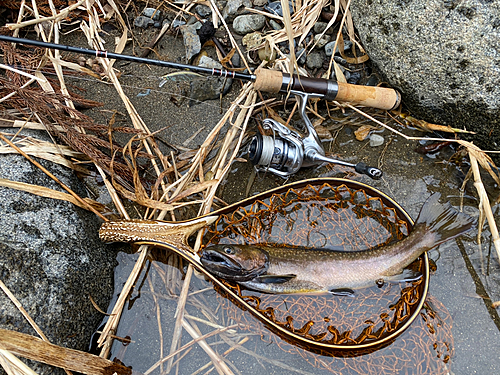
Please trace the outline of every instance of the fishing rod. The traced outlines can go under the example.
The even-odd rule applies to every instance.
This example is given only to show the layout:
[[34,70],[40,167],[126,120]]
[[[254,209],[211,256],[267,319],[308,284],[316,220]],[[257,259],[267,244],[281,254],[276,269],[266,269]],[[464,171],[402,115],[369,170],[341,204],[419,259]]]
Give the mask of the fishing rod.
[[15,43],[53,49],[104,58],[114,59],[154,65],[175,69],[188,70],[199,73],[215,76],[224,77],[253,82],[255,90],[271,93],[290,93],[296,96],[298,100],[300,114],[307,130],[304,138],[273,120],[266,121],[265,126],[273,132],[274,136],[257,136],[252,139],[249,150],[250,159],[258,169],[270,171],[283,177],[296,173],[300,168],[325,162],[332,163],[354,168],[357,172],[365,174],[375,179],[381,178],[382,171],[362,163],[353,164],[334,159],[326,156],[320,141],[312,124],[306,113],[306,105],[309,98],[318,98],[330,101],[341,101],[386,110],[392,110],[399,106],[401,99],[400,93],[391,88],[356,85],[339,82],[333,80],[292,75],[278,71],[266,69],[257,69],[254,74],[231,71],[224,69],[208,68],[191,65],[134,56],[106,51],[89,49],[22,38],[0,35],[0,41]]
[[216,76],[220,76],[253,82],[256,90],[272,93],[295,91],[306,93],[330,101],[343,101],[367,106],[380,109],[391,110],[400,105],[400,94],[395,90],[390,88],[356,85],[344,83],[326,79],[298,76],[267,69],[259,69],[253,74],[236,72],[223,69],[208,68],[191,65],[134,56],[106,51],[95,50],[22,38],[0,35],[0,41],[15,43],[53,49],[98,57],[155,65],[168,68],[189,70],[194,72]]

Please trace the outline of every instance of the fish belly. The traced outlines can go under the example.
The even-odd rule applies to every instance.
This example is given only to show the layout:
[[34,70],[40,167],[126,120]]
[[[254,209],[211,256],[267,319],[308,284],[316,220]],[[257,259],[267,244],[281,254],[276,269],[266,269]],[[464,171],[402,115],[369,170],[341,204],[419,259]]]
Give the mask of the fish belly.
[[[355,253],[351,254],[346,254],[339,259],[327,261],[324,260],[308,262],[291,262],[271,263],[269,268],[267,274],[277,275],[294,274],[296,277],[284,283],[270,286],[262,285],[259,290],[266,288],[272,288],[275,290],[283,290],[283,293],[290,293],[325,292],[338,289],[359,289],[374,286],[378,280],[391,275],[388,272],[390,268],[396,269],[393,258],[384,256],[371,259],[358,259]],[[268,291],[271,292],[278,293],[278,291]],[[403,271],[398,269],[396,272]]]

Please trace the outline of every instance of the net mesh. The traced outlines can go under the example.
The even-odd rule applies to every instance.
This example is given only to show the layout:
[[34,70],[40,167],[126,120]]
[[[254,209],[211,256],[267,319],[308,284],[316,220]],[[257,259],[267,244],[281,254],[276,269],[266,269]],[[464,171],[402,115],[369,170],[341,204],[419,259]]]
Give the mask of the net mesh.
[[[329,295],[280,295],[264,294],[242,289],[236,284],[223,282],[244,299],[245,304],[239,304],[219,289],[221,303],[228,312],[229,317],[245,326],[254,329],[255,319],[248,314],[242,314],[240,309],[245,310],[249,304],[269,320],[295,334],[316,342],[344,346],[367,344],[368,349],[362,352],[343,352],[342,357],[365,355],[359,358],[342,359],[343,373],[402,373],[435,374],[446,373],[448,360],[452,352],[451,321],[445,307],[435,300],[429,297],[420,313],[416,309],[424,291],[424,283],[422,278],[416,282],[385,285],[356,291],[356,297],[352,298]],[[341,251],[357,251],[386,245],[406,237],[412,225],[396,206],[378,196],[373,196],[363,189],[352,189],[345,185],[335,186],[323,184],[319,186],[310,185],[254,201],[220,217],[214,225],[206,230],[204,247],[214,244],[260,244],[271,246],[304,247],[330,249]],[[332,363],[339,360],[337,352],[314,349],[312,354],[302,342],[283,337],[285,341],[276,339],[279,346],[288,352],[298,354],[316,367],[338,368],[338,364],[332,367]],[[415,314],[421,314],[404,334],[390,345],[391,354],[387,354],[387,348],[376,348],[376,343],[397,331]],[[422,271],[424,266],[422,259],[417,259],[410,267]],[[366,360],[366,353],[374,359]]]

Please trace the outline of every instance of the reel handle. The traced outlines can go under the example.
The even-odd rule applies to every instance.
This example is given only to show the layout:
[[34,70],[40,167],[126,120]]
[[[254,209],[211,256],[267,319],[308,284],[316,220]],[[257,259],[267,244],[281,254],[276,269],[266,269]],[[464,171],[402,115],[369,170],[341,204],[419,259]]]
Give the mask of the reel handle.
[[261,91],[274,93],[281,92],[286,92],[290,90],[303,92],[312,96],[324,98],[329,101],[343,101],[380,109],[391,110],[399,106],[401,99],[399,92],[391,88],[357,85],[345,83],[319,78],[304,77],[295,75],[291,76],[288,74],[273,70],[265,69],[258,69],[255,73],[254,88]]
[[359,173],[365,174],[375,180],[379,180],[382,177],[383,173],[380,169],[373,167],[371,167],[366,164],[362,162],[360,162],[355,165],[355,170]]

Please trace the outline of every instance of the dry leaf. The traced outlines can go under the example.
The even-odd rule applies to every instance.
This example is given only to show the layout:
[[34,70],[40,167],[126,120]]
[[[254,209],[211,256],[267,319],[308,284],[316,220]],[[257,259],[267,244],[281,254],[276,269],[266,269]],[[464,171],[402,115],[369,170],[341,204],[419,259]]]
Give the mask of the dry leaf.
[[403,113],[399,115],[411,126],[414,126],[422,130],[427,131],[439,131],[451,133],[466,133],[475,134],[475,132],[454,128],[448,126],[430,123],[426,122],[427,121],[417,119],[409,115]]
[[316,131],[317,134],[322,141],[332,141],[333,139],[331,132],[328,129],[321,125],[319,125],[314,127]]
[[375,127],[368,125],[363,125],[357,129],[354,133],[355,135],[357,140],[362,141],[366,139],[371,131],[371,130],[375,129]]

